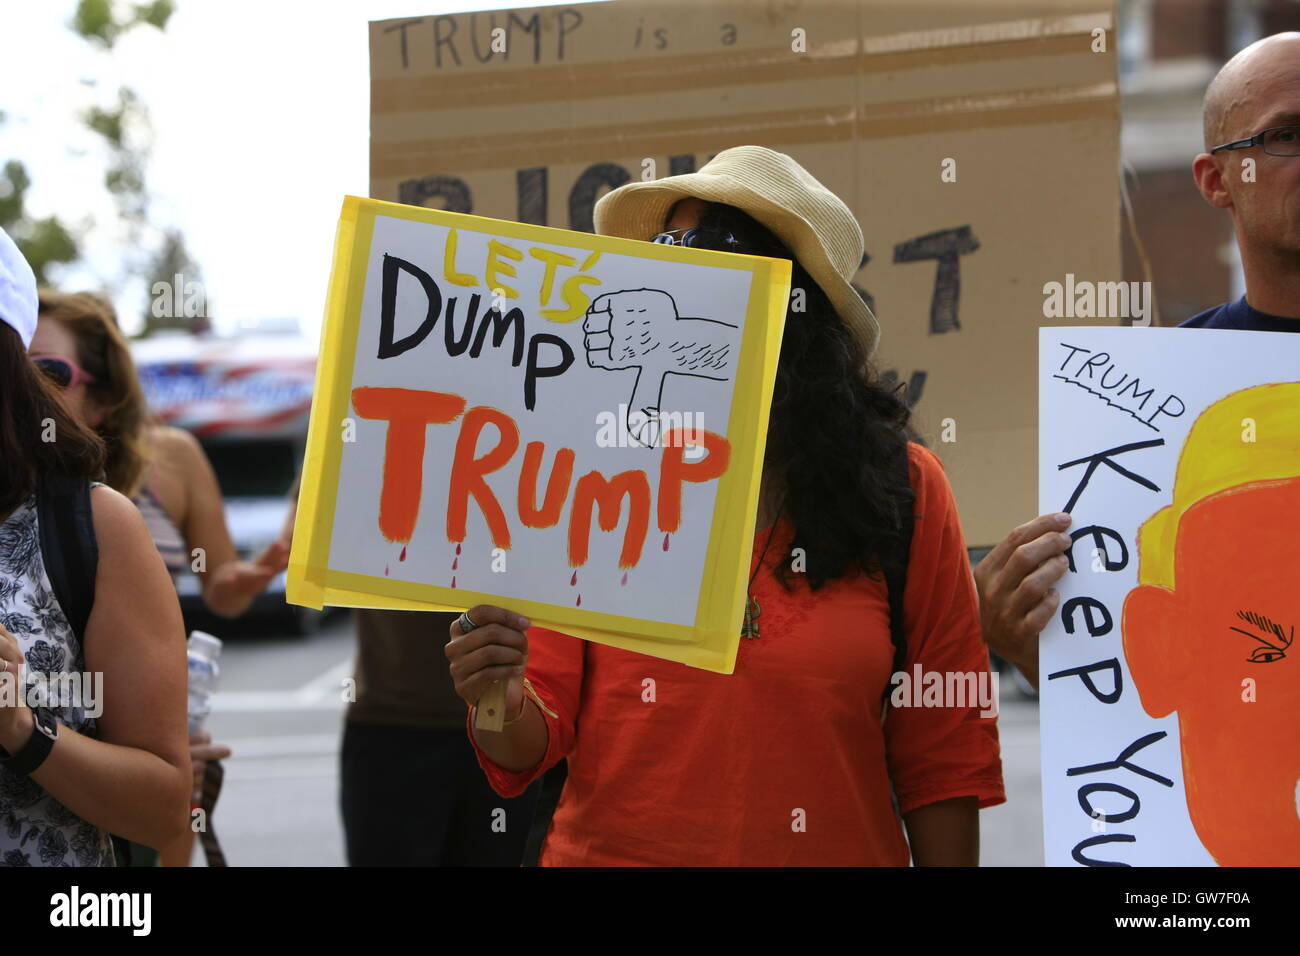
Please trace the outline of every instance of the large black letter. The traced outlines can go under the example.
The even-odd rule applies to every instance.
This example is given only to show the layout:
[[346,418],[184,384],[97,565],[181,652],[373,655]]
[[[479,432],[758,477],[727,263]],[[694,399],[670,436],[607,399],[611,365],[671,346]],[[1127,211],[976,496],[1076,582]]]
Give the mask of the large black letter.
[[1138,766],[1129,762],[1129,758],[1133,757],[1138,751],[1167,736],[1166,732],[1161,731],[1149,734],[1133,742],[1113,761],[1069,769],[1066,775],[1072,776],[1120,768],[1124,768],[1168,787],[1174,787],[1173,781],[1157,773]]
[[[380,338],[377,358],[384,359],[396,356],[420,344],[432,330],[438,318],[442,303],[441,292],[431,276],[422,269],[403,259],[385,254],[383,258],[382,273],[380,329]],[[395,342],[393,338],[399,271],[405,271],[419,281],[426,295],[428,305],[426,315],[418,328],[408,336]]]
[[[1103,558],[1103,564],[1106,571],[1114,571],[1123,569],[1128,564],[1128,551],[1125,543],[1120,535],[1112,529],[1096,525],[1091,525],[1071,532],[1071,546],[1066,553],[1070,571],[1076,571],[1073,552],[1073,544],[1086,535],[1092,535],[1094,546],[1094,552],[1100,551]],[[1113,561],[1106,548],[1103,538],[1108,536],[1118,544],[1120,555],[1118,560]]]
[[959,256],[977,251],[979,244],[968,225],[934,232],[895,245],[893,262],[900,263],[934,259],[938,262],[930,315],[930,334],[942,334],[960,329],[959,316],[960,273]]
[[1110,460],[1111,456],[1145,448],[1160,446],[1165,443],[1163,439],[1156,439],[1147,441],[1131,443],[1058,465],[1058,471],[1087,462],[1087,467],[1076,488],[1062,511],[1071,512],[1098,467],[1103,464],[1140,485],[1154,491],[1161,490],[1151,481],[1126,469]]
[[[1135,792],[1117,784],[1107,783],[1091,783],[1083,786],[1078,791],[1077,798],[1082,809],[1092,818],[1105,820],[1106,824],[1124,822],[1133,819],[1137,816],[1140,810],[1140,800]],[[1098,818],[1097,811],[1092,807],[1091,794],[1104,791],[1122,794],[1131,800],[1130,808],[1118,814],[1109,814],[1103,813]]]
[[547,226],[548,180],[548,171],[546,167],[535,167],[516,171],[517,199],[517,222]]
[[473,212],[471,193],[469,187],[463,180],[456,177],[435,176],[406,180],[399,184],[399,202],[409,205],[428,206],[427,199],[441,198],[444,204],[441,208],[450,212],[469,214]]
[[582,232],[593,232],[593,213],[598,191],[602,185],[614,189],[628,182],[631,177],[624,168],[612,163],[597,163],[588,167],[581,173],[571,190],[569,199],[570,219],[570,229]]
[[[1075,633],[1074,610],[1080,606],[1084,607],[1084,619],[1086,628],[1089,634],[1094,637],[1103,636],[1111,631],[1113,626],[1113,620],[1106,606],[1092,597],[1077,597],[1069,600],[1063,605],[1061,612],[1062,621],[1068,635]],[[1100,611],[1101,620],[1097,621],[1092,614],[1094,609]]]
[[[536,400],[536,379],[543,377],[554,377],[560,375],[572,365],[574,358],[572,350],[564,339],[548,333],[537,333],[530,339],[525,379],[525,406],[530,411],[534,409]],[[539,348],[542,343],[553,344],[561,350],[562,357],[560,364],[541,368],[537,363]]]
[[[1053,680],[1070,676],[1077,676],[1096,699],[1104,703],[1113,704],[1119,700],[1122,693],[1122,673],[1117,658],[1112,658],[1107,660],[1084,666],[1064,670],[1047,675],[1049,680]],[[1092,678],[1092,672],[1108,669],[1113,673],[1114,692],[1103,692],[1097,687]]]
[[517,367],[522,360],[524,343],[524,313],[517,307],[509,310],[503,317],[497,308],[488,309],[481,320],[470,351],[471,357],[478,357],[481,353],[489,328],[492,333],[492,344],[496,349],[501,346],[513,326],[514,342],[512,358],[512,366]]
[[1074,847],[1071,854],[1074,860],[1083,865],[1097,867],[1128,867],[1132,864],[1116,862],[1093,860],[1082,855],[1082,849],[1096,845],[1111,842],[1136,842],[1136,837],[1129,834],[1116,834],[1092,837],[1082,841]]

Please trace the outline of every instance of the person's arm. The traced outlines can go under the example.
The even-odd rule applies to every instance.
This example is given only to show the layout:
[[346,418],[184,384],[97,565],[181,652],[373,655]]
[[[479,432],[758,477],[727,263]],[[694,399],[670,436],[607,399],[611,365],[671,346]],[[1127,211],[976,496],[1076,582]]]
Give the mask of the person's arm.
[[288,566],[289,547],[279,538],[252,562],[240,559],[226,524],[222,493],[212,466],[198,441],[189,433],[180,429],[169,428],[160,430],[156,443],[157,452],[183,480],[186,491],[185,508],[181,528],[188,550],[203,549],[204,570],[196,572],[200,579],[205,603],[212,612],[223,617],[236,617],[242,614],[278,573]]
[[961,687],[961,699],[944,699],[934,706],[889,706],[884,727],[889,774],[908,833],[916,865],[978,864],[978,809],[1005,802],[996,725],[996,699],[987,650],[980,635],[979,607],[955,502],[939,460],[929,451],[914,445],[910,450],[917,516],[904,596],[904,616],[908,637],[904,674],[913,681],[918,665],[923,675],[938,673],[946,693]]
[[1071,523],[1069,514],[1045,514],[1016,528],[978,563],[974,572],[979,595],[981,622],[984,639],[992,651],[1018,668],[1036,690],[1038,686],[1039,637],[1059,605],[1061,596],[1053,586],[1069,567],[1065,554],[1072,540],[1064,533]]
[[[85,637],[85,666],[87,673],[102,675],[101,700],[103,709],[97,724],[97,737],[84,736],[61,724],[53,749],[30,777],[73,813],[96,826],[148,846],[159,847],[176,838],[186,828],[191,762],[186,739],[186,666],[184,630],[176,595],[166,570],[137,509],[129,500],[103,486],[92,490],[92,512],[100,552],[94,602]],[[23,705],[5,720],[0,744],[13,754],[24,746],[33,729],[31,712]]]
[[[517,796],[571,751],[575,739],[585,661],[584,641],[540,628],[520,628],[521,617],[503,609],[481,605],[468,611],[472,619],[481,626],[463,637],[454,624],[446,651],[457,692],[469,706],[466,729],[480,765],[494,790],[503,797]],[[474,705],[493,680],[507,680],[506,717],[521,719],[499,732],[481,731],[474,726]],[[525,665],[527,677],[552,714],[545,714],[523,692],[523,675],[512,669]]]
[[914,863],[918,866],[979,866],[979,853],[978,800],[975,796],[953,798],[922,806],[903,816]]
[[[191,801],[196,802],[199,798],[208,761],[219,761],[231,756],[230,748],[220,744],[213,744],[209,732],[199,731],[189,736],[192,775],[192,786]],[[191,825],[175,840],[160,849],[160,864],[165,867],[189,867],[192,858],[195,832]]]

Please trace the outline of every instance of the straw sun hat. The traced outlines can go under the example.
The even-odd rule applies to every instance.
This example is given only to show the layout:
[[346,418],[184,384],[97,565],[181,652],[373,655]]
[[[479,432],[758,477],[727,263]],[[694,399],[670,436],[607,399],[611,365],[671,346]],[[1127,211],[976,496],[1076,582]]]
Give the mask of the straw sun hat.
[[678,200],[688,197],[733,206],[747,213],[778,237],[829,298],[839,316],[862,342],[869,357],[879,340],[879,327],[874,315],[850,282],[861,261],[865,243],[859,224],[847,205],[786,154],[750,144],[723,150],[696,172],[645,182],[630,182],[606,194],[595,204],[594,225],[598,234],[646,241],[663,231],[669,211]]

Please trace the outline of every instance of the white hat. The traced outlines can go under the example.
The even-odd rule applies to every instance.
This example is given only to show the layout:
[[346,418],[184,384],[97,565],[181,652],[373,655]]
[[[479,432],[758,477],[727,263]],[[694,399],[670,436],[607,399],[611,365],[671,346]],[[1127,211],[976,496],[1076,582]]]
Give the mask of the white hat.
[[9,325],[17,331],[23,342],[24,349],[29,347],[37,325],[38,309],[37,286],[33,271],[21,252],[4,230],[0,228],[0,320]]
[[861,262],[864,244],[862,231],[849,207],[788,155],[764,147],[748,145],[723,150],[697,172],[667,177],[656,181],[628,183],[604,195],[594,207],[594,228],[598,234],[645,240],[663,231],[665,219],[674,202],[687,197],[734,206],[749,214],[779,238],[829,298],[840,318],[864,345],[868,357],[873,352],[881,333],[875,317],[851,282]]

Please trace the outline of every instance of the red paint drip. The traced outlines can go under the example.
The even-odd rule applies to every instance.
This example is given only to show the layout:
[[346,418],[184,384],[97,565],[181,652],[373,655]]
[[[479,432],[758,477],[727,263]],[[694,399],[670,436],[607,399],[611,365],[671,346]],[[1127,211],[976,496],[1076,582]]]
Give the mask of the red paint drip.
[[456,556],[461,554],[461,545],[462,544],[458,543],[456,545],[455,552]]
[[571,586],[576,586],[577,580],[577,573],[575,568],[570,581]]
[[389,576],[389,567],[390,566],[386,565],[385,572],[385,576]]
[[453,560],[452,570],[458,570],[458,557]]
[[625,586],[628,582],[628,573],[625,571],[622,576],[621,582],[621,586]]
[[662,548],[666,553],[669,549],[670,543],[670,533],[665,533]]
[[406,560],[407,552],[407,548],[404,544],[399,556],[399,561],[403,562]]
[[456,577],[454,574],[451,580],[451,587],[454,588],[457,586],[456,583]]
[[576,601],[576,606],[580,607],[581,605],[581,595],[579,594]]

